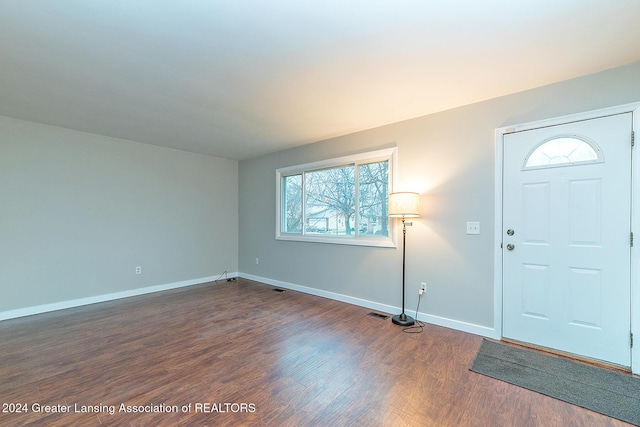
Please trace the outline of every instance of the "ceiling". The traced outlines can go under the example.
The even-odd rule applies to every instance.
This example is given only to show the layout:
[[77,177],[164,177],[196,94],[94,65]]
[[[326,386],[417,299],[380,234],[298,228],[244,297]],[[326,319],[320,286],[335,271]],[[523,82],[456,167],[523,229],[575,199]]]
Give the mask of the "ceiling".
[[239,160],[403,120],[623,65],[640,60],[640,0],[268,0],[0,0],[0,115],[109,136]]

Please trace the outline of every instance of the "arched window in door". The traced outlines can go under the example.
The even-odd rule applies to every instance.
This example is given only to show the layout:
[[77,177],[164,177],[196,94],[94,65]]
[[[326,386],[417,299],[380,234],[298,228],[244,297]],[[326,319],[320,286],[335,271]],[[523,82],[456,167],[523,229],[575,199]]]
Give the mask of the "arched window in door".
[[565,135],[563,136],[557,136],[543,141],[534,148],[525,159],[524,165],[524,169],[536,169],[554,167],[569,166],[583,164],[599,163],[604,161],[603,153],[595,142],[580,137],[575,135]]

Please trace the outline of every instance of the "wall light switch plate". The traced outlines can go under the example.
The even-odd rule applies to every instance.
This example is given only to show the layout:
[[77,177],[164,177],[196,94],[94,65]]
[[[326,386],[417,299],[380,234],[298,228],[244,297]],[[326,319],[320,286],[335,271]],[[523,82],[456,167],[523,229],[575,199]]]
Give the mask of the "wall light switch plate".
[[478,222],[467,222],[466,224],[467,230],[466,234],[471,235],[479,235],[480,233],[480,223]]

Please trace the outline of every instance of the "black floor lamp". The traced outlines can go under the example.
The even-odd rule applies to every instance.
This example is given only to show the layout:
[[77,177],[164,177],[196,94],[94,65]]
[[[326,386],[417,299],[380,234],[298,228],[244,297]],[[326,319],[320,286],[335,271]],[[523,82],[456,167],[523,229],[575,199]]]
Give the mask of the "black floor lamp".
[[412,218],[419,217],[419,194],[411,192],[397,192],[389,194],[389,209],[388,213],[389,217],[402,218],[403,230],[403,244],[402,267],[402,314],[392,316],[392,323],[403,326],[409,326],[415,323],[413,318],[405,314],[405,263],[406,241],[406,226],[412,226],[411,222],[407,223],[404,218]]

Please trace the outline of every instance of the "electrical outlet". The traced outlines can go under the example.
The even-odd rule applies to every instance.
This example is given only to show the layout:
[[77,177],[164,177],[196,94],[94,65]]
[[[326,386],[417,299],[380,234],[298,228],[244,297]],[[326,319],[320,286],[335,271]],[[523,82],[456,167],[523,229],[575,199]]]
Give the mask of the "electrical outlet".
[[259,263],[259,258],[256,257],[255,260],[255,264],[258,265]]
[[135,270],[135,274],[138,275],[140,275],[142,272],[142,267],[140,266],[136,266]]
[[468,222],[466,223],[467,229],[467,234],[470,235],[479,235],[480,233],[480,223],[478,222]]
[[421,282],[421,284],[419,294],[420,295],[424,294],[426,291],[426,286],[427,286],[426,282]]

